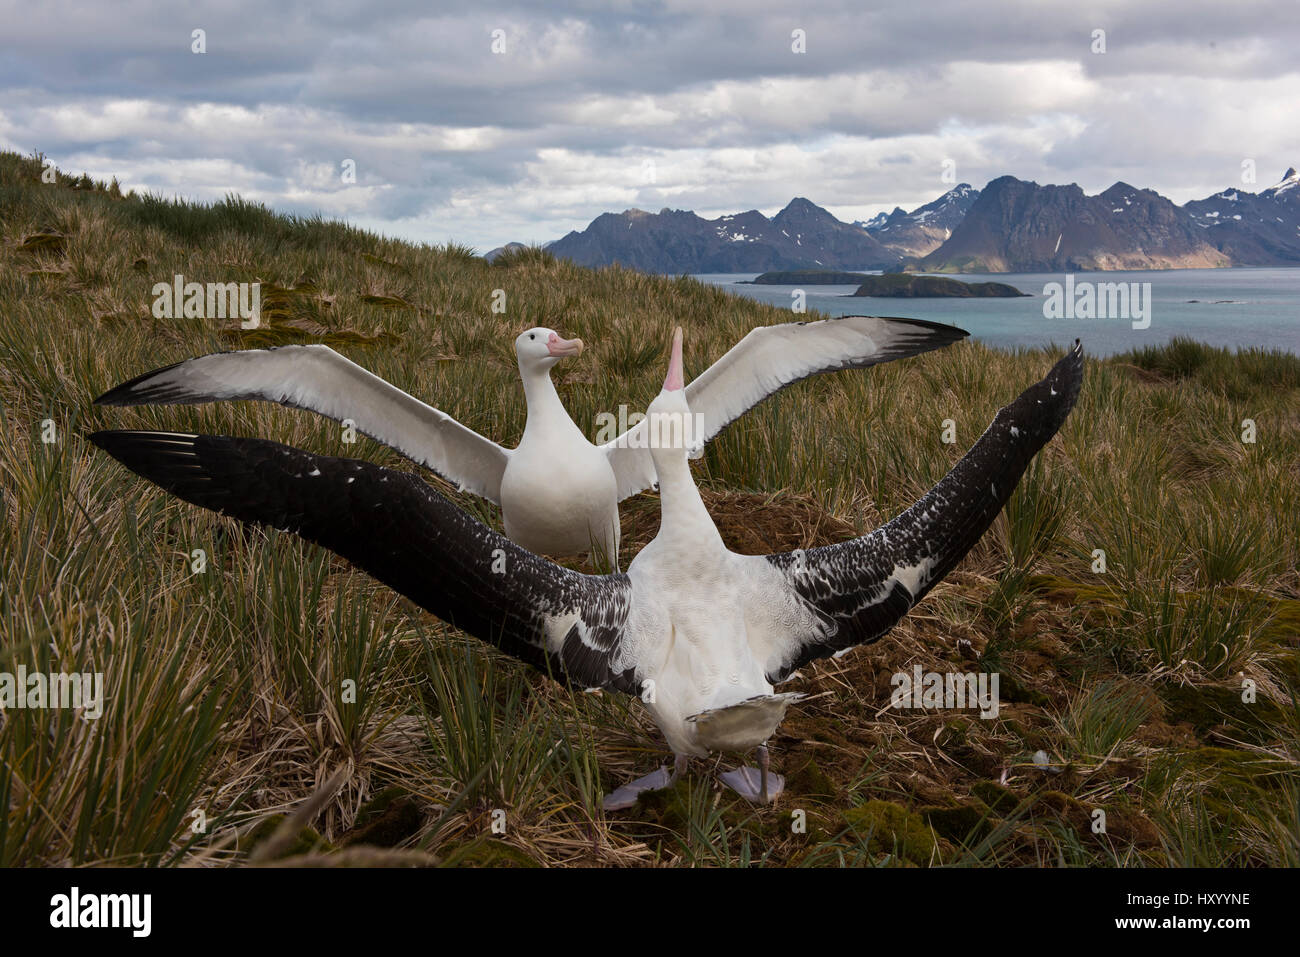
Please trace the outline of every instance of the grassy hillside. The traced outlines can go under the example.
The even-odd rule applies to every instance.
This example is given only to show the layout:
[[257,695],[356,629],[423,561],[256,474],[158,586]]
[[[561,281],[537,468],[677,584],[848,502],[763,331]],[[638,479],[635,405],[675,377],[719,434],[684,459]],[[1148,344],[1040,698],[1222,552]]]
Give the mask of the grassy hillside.
[[[1087,365],[1084,392],[1064,431],[1044,450],[1004,514],[962,565],[883,641],[802,670],[788,687],[817,695],[787,719],[771,746],[789,789],[774,808],[754,809],[714,785],[711,763],[634,811],[604,816],[599,796],[668,757],[641,705],[608,695],[572,694],[438,622],[325,552],[285,534],[249,530],[168,497],[87,444],[94,428],[139,427],[264,436],[310,450],[409,468],[395,453],[364,438],[345,446],[335,422],[260,404],[124,409],[91,407],[99,392],[153,367],[216,350],[319,340],[500,442],[517,442],[526,412],[510,345],[519,329],[544,324],[588,342],[587,353],[556,368],[559,389],[576,422],[594,436],[598,412],[644,405],[659,389],[671,327],[685,326],[688,374],[697,373],[753,326],[791,320],[790,314],[692,281],[576,268],[532,249],[487,263],[463,247],[415,247],[321,220],[284,218],[238,198],[207,207],[134,196],[72,176],[42,184],[39,159],[0,154],[0,671],[103,671],[108,698],[97,722],[60,710],[7,710],[0,719],[0,864],[226,864],[273,860],[527,865],[942,864],[1141,865],[1300,864],[1300,672],[1300,360],[1287,354],[1222,352],[1185,342]],[[788,390],[727,429],[694,470],[729,545],[753,553],[828,542],[869,530],[910,504],[961,456],[999,408],[1046,371],[1056,355],[963,345],[868,372],[827,375]],[[917,665],[938,672],[989,670],[1001,676],[1002,713],[890,710],[890,675]],[[244,332],[236,320],[154,319],[151,287],[178,274],[195,281],[261,281],[264,328]],[[648,493],[624,504],[625,560],[654,533],[658,502]],[[445,493],[499,528],[495,510],[432,479]],[[941,442],[944,419],[956,422],[956,444]],[[1242,443],[1242,420],[1255,421],[1256,442]],[[507,297],[504,315],[490,310],[496,289]],[[1106,572],[1093,572],[1095,549],[1106,551]]]

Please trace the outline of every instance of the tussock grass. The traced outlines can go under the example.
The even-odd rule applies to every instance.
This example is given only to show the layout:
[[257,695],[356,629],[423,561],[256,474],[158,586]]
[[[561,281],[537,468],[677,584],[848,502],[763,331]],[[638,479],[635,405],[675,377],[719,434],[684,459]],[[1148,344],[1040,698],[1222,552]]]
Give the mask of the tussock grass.
[[[91,406],[94,395],[148,369],[210,351],[321,341],[501,443],[518,441],[526,414],[510,344],[520,329],[543,324],[587,341],[586,354],[557,368],[557,385],[576,422],[594,436],[600,412],[642,409],[658,390],[671,328],[685,325],[687,372],[697,373],[755,325],[790,321],[791,315],[689,279],[580,268],[536,248],[510,252],[489,265],[465,245],[410,245],[316,218],[286,217],[234,196],[213,205],[169,201],[66,174],[42,184],[42,158],[0,154],[0,670],[103,672],[105,715],[92,722],[69,710],[7,710],[0,721],[0,865],[86,864],[389,863],[488,865],[1295,865],[1300,726],[1295,703],[1300,607],[1300,358],[1278,353],[1219,350],[1184,341],[1087,364],[1085,388],[1071,420],[1030,470],[994,529],[912,615],[878,644],[804,669],[789,686],[818,695],[791,715],[772,743],[774,764],[790,781],[775,808],[751,809],[714,785],[715,762],[697,762],[688,780],[630,813],[605,816],[600,794],[666,760],[663,745],[639,703],[566,689],[441,624],[335,558],[288,535],[248,529],[181,503],[133,477],[81,439],[94,428],[135,427],[265,436],[310,450],[410,468],[397,454],[362,437],[346,446],[336,423],[258,403],[111,410]],[[753,411],[712,442],[694,470],[727,541],[750,552],[812,545],[868,530],[909,505],[960,458],[998,409],[1048,368],[1056,353],[994,351],[970,342],[900,363],[803,382]],[[919,662],[926,670],[1000,673],[1000,716],[890,710],[890,676]],[[262,282],[266,324],[251,331],[230,320],[153,318],[152,287],[179,274],[194,282]],[[629,548],[653,535],[657,503],[649,494],[624,505]],[[499,528],[496,510],[425,476],[473,514]],[[1101,836],[1089,826],[1098,807],[1111,823]],[[1242,441],[1243,419],[1256,423],[1256,442]],[[957,442],[943,443],[944,420],[954,420]]]

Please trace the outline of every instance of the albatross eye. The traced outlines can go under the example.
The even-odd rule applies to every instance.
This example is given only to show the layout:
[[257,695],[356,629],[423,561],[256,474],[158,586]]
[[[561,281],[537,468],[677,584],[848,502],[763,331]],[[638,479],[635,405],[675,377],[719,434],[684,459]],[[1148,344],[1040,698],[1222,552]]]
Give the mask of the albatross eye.
[[530,340],[535,340],[535,334],[531,333],[529,335]]

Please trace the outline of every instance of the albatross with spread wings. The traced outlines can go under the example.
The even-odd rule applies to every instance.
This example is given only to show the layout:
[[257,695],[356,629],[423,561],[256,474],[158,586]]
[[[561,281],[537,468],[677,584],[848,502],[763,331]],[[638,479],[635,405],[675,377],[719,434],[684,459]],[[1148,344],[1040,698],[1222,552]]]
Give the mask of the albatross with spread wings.
[[[297,345],[205,355],[144,374],[101,395],[94,402],[107,405],[186,404],[234,400],[263,400],[312,411],[338,421],[351,420],[355,427],[457,485],[500,506],[506,536],[537,554],[564,556],[594,551],[616,568],[620,530],[618,502],[654,485],[655,473],[642,423],[601,446],[593,445],[567,414],[549,375],[559,360],[583,352],[582,339],[566,339],[540,326],[517,336],[515,348],[528,410],[524,433],[517,448],[508,450],[362,368],[325,345]],[[962,329],[924,321],[855,316],[755,328],[686,388],[686,397],[704,432],[692,439],[701,445],[749,409],[790,384],[818,373],[871,366],[935,349],[967,336]]]
[[779,776],[769,773],[765,744],[797,696],[775,690],[797,667],[884,636],[968,552],[995,519],[1033,457],[1060,428],[1075,403],[1082,381],[1082,350],[1078,342],[1042,379],[1001,410],[977,442],[941,481],[912,506],[869,535],[834,545],[760,557],[728,551],[698,494],[682,439],[681,418],[691,413],[683,378],[679,328],[663,390],[648,408],[649,447],[662,498],[659,534],[634,558],[625,574],[587,575],[538,557],[484,526],[414,476],[355,460],[319,456],[260,439],[133,431],[98,431],[89,438],[132,470],[186,501],[246,521],[288,530],[335,552],[444,620],[581,688],[607,688],[642,697],[676,757],[672,774],[665,767],[609,795],[607,808],[627,807],[641,791],[669,784],[693,755],[758,750],[760,768],[731,771],[725,781],[752,801],[770,801],[783,787]]

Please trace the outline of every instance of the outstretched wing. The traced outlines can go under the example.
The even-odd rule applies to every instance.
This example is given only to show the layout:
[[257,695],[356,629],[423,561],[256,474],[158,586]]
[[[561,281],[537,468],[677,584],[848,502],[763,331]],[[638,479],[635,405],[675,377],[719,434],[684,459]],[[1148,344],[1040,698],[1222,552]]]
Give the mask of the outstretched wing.
[[1079,342],[1047,375],[999,412],[979,440],[936,486],[903,513],[869,535],[838,544],[784,554],[747,557],[752,572],[747,581],[801,625],[775,634],[769,630],[754,649],[772,683],[783,680],[802,664],[880,638],[967,554],[1000,512],[1035,454],[1053,437],[1073,408],[1082,382],[1082,349]]
[[[686,387],[686,397],[692,413],[702,418],[704,435],[698,440],[705,443],[743,413],[788,386],[816,374],[871,366],[937,349],[969,335],[959,328],[921,320],[856,316],[849,316],[804,323],[791,323],[755,328]],[[645,441],[634,433],[648,428],[644,421],[604,446],[618,479],[620,500],[654,485],[657,476]]]
[[467,515],[417,477],[356,460],[319,456],[265,440],[217,436],[133,431],[100,431],[88,438],[132,470],[188,502],[249,522],[287,530],[332,551],[451,624],[561,678],[584,687],[607,687],[637,693],[634,665],[622,661],[621,639],[632,603],[631,583],[625,574],[590,576],[566,569],[526,551]]
[[499,504],[501,483],[509,451],[371,373],[324,345],[315,344],[209,354],[146,373],[99,396],[94,403],[123,406],[149,404],[195,404],[215,401],[262,400],[311,411],[338,421],[351,420],[356,428],[470,492]]

